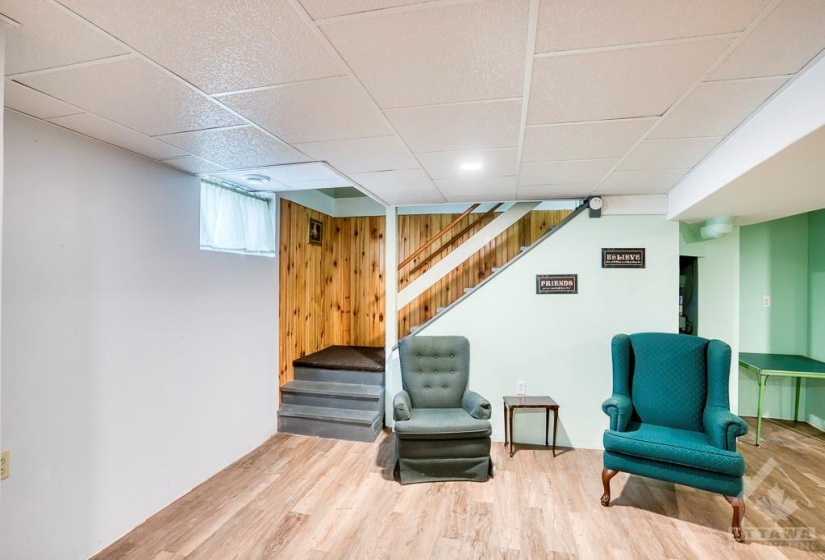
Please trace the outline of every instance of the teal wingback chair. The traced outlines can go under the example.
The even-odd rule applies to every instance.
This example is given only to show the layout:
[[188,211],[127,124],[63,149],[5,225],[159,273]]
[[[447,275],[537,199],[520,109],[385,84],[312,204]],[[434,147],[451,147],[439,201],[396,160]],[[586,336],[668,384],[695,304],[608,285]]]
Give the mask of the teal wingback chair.
[[393,402],[394,428],[396,439],[395,477],[403,484],[423,482],[457,480],[486,481],[493,470],[490,455],[491,444],[490,403],[475,392],[468,390],[470,352],[468,339],[458,336],[416,336],[402,339],[399,350],[403,390],[396,395]]
[[610,428],[604,434],[603,507],[610,503],[610,481],[619,471],[662,480],[722,494],[733,507],[732,532],[737,541],[743,540],[741,526],[745,511],[743,492],[744,459],[736,450],[736,439],[748,432],[747,423],[729,411],[728,385],[732,350],[724,342],[686,335],[666,333],[642,333],[630,335],[620,334],[612,339],[613,395],[601,406],[610,419]]

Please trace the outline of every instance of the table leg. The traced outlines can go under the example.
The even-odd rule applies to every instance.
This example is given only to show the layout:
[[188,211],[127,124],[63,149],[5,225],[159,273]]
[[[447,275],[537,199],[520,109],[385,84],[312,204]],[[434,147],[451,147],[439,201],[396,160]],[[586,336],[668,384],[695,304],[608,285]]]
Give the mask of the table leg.
[[757,422],[755,438],[755,442],[756,446],[759,446],[762,422],[762,410],[764,391],[768,376],[760,374],[758,376],[759,390],[758,394],[757,417]]
[[556,441],[558,421],[558,408],[554,409],[554,428],[553,441],[553,445],[552,449],[554,458],[556,455]]
[[510,444],[510,457],[513,457],[514,453],[513,430],[513,407],[510,407],[509,412],[509,428],[510,432],[509,436]]
[[798,414],[800,398],[801,382],[802,377],[796,377],[796,390],[795,401],[794,418],[794,422],[798,422]]
[[504,413],[505,435],[505,440],[504,444],[506,448],[508,444],[508,409],[506,403],[504,405]]
[[546,417],[545,436],[545,446],[549,446],[548,436],[549,438],[549,416],[550,410],[551,409],[547,408],[545,409],[546,413]]

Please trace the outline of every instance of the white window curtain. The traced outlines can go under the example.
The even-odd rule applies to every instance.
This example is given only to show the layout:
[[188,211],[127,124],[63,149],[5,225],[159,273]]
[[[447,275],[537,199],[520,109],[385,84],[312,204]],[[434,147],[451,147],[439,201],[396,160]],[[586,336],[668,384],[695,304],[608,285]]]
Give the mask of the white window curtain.
[[201,180],[200,230],[200,245],[202,249],[274,256],[275,252],[274,230],[272,216],[270,209],[270,200],[243,193],[227,185],[208,180]]

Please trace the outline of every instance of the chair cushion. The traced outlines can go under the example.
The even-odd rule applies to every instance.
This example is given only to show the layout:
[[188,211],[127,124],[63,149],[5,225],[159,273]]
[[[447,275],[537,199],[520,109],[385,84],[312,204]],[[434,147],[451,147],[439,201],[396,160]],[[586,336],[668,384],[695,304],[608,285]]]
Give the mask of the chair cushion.
[[743,476],[745,469],[744,459],[741,454],[714,447],[704,433],[687,430],[681,430],[654,425],[631,422],[626,432],[608,431],[604,433],[603,442],[606,451],[665,462],[674,463],[685,466],[733,476]]
[[447,408],[435,408],[419,409],[413,408],[409,420],[395,422],[395,431],[400,439],[459,439],[489,437],[492,432],[490,421],[474,418],[463,409]]

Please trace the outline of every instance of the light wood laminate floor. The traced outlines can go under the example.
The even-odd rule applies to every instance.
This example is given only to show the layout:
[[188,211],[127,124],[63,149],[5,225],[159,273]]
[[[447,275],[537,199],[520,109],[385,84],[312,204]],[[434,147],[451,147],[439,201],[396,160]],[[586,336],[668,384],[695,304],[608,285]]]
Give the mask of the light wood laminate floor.
[[[752,559],[825,558],[825,439],[813,431],[767,420],[764,427],[762,447],[753,446],[753,428],[739,445],[747,461],[747,543],[737,544],[730,534],[731,509],[721,496],[621,473],[613,481],[613,503],[608,509],[599,506],[601,451],[563,449],[555,459],[543,446],[520,446],[510,459],[502,442],[493,442],[495,477],[486,483],[457,482],[401,486],[392,480],[392,434],[385,432],[374,445],[280,434],[152,517],[94,558],[104,559],[311,559],[390,558],[396,559],[531,558],[635,559],[640,558]],[[796,536],[814,536],[814,540],[783,540],[797,527]],[[756,535],[773,539],[758,541]]]

